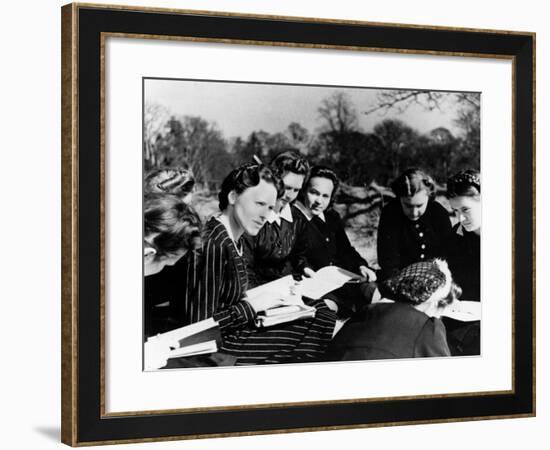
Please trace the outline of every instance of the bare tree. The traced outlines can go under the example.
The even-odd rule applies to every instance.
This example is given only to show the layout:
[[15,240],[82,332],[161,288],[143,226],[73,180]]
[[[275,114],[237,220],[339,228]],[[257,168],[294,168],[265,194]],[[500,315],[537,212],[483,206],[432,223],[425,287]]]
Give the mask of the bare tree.
[[375,104],[365,111],[364,114],[370,114],[378,112],[384,115],[392,110],[402,113],[411,106],[416,105],[430,111],[437,109],[441,109],[450,104],[457,104],[466,109],[480,110],[480,97],[479,93],[469,92],[442,92],[426,90],[382,90],[377,94]]
[[328,98],[324,99],[318,109],[319,115],[325,122],[322,127],[322,131],[328,131],[339,135],[343,135],[350,132],[357,131],[358,127],[357,122],[357,113],[351,102],[346,94],[342,92],[336,92]]
[[308,146],[311,138],[307,129],[300,124],[296,122],[290,123],[285,132],[289,140],[290,146],[299,150],[303,153],[307,153]]
[[168,109],[157,103],[146,103],[144,108],[143,133],[144,159],[148,168],[157,167],[157,142],[161,139],[168,133],[169,129],[167,125],[170,118],[170,113]]
[[374,134],[379,137],[385,147],[387,156],[389,157],[391,178],[396,178],[402,169],[401,164],[403,157],[402,153],[417,139],[417,132],[402,121],[395,119],[385,119],[374,127]]

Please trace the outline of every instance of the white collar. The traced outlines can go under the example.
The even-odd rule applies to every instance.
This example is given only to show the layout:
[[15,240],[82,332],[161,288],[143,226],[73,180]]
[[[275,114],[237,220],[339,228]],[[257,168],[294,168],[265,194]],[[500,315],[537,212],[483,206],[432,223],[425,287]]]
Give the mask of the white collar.
[[238,245],[238,240],[235,240],[235,236],[234,236],[226,218],[222,213],[217,214],[219,215],[214,216],[216,220],[220,222],[224,227],[236,251],[239,256],[242,256],[243,250],[242,245]]
[[292,223],[293,219],[290,204],[286,204],[284,208],[278,213],[274,212],[276,211],[271,211],[271,213],[267,219],[267,222],[271,223],[276,222],[279,226],[281,222],[281,219],[285,219],[287,222]]
[[[314,216],[311,212],[302,202],[298,201],[297,200],[294,204],[299,211],[305,216],[308,221],[312,220]],[[316,216],[318,217],[324,222],[326,222],[325,216],[323,212]]]

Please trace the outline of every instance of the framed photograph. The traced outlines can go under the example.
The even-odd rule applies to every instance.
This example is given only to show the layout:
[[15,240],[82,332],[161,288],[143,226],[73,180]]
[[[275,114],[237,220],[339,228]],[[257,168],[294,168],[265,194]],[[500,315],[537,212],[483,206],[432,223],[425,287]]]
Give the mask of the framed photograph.
[[62,7],[62,442],[72,446],[279,433],[535,416],[535,176],[535,37],[533,33],[80,4]]

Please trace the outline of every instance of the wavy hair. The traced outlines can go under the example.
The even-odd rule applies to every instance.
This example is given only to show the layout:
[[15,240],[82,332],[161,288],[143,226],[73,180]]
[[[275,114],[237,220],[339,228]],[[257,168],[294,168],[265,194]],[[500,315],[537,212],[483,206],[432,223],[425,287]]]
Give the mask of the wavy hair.
[[435,196],[435,183],[432,177],[419,168],[414,167],[406,170],[397,177],[391,184],[391,188],[397,198],[407,197],[411,197],[422,191],[426,191],[428,195],[432,200]]
[[294,150],[288,150],[280,153],[273,158],[269,166],[278,177],[283,178],[285,174],[291,172],[298,175],[304,175],[304,178],[307,179],[310,171],[310,166],[307,160]]
[[261,180],[271,184],[276,188],[278,199],[283,195],[284,191],[283,185],[279,177],[275,175],[271,169],[266,165],[254,163],[247,163],[230,172],[223,181],[218,196],[219,204],[219,208],[222,212],[228,207],[229,203],[228,197],[230,192],[234,191],[238,194],[240,194],[249,188],[257,186]]
[[144,237],[154,236],[149,244],[156,250],[156,258],[173,256],[184,250],[194,250],[202,246],[201,235],[202,224],[199,217],[193,208],[186,204],[177,195],[163,194],[149,194],[144,197]]

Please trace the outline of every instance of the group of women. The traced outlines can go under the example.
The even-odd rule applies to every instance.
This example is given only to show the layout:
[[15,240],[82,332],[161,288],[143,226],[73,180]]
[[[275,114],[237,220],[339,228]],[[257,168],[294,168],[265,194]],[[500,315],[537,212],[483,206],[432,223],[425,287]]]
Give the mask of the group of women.
[[[462,171],[447,182],[449,202],[460,220],[452,229],[448,211],[435,201],[435,182],[420,169],[411,169],[400,175],[391,186],[396,198],[383,207],[378,230],[378,271],[370,266],[351,244],[339,215],[332,207],[339,185],[338,176],[329,168],[320,166],[310,167],[306,159],[291,150],[280,154],[268,165],[246,164],[234,170],[223,180],[218,197],[220,212],[209,219],[202,229],[196,213],[188,204],[192,185],[187,172],[172,169],[153,172],[146,177],[144,262],[145,266],[145,335],[163,331],[154,321],[153,306],[168,298],[166,329],[188,324],[212,317],[218,322],[222,337],[220,352],[231,355],[237,365],[339,360],[451,355],[479,353],[479,324],[443,323],[439,318],[444,308],[460,295],[459,284],[469,300],[479,300],[480,181],[476,171]],[[297,280],[313,276],[318,269],[330,265],[338,266],[361,276],[361,282],[348,283],[318,300],[304,298],[304,302],[317,310],[314,317],[263,328],[256,326],[256,315],[285,303],[279,297],[253,298],[247,296],[248,289],[290,274]]]

